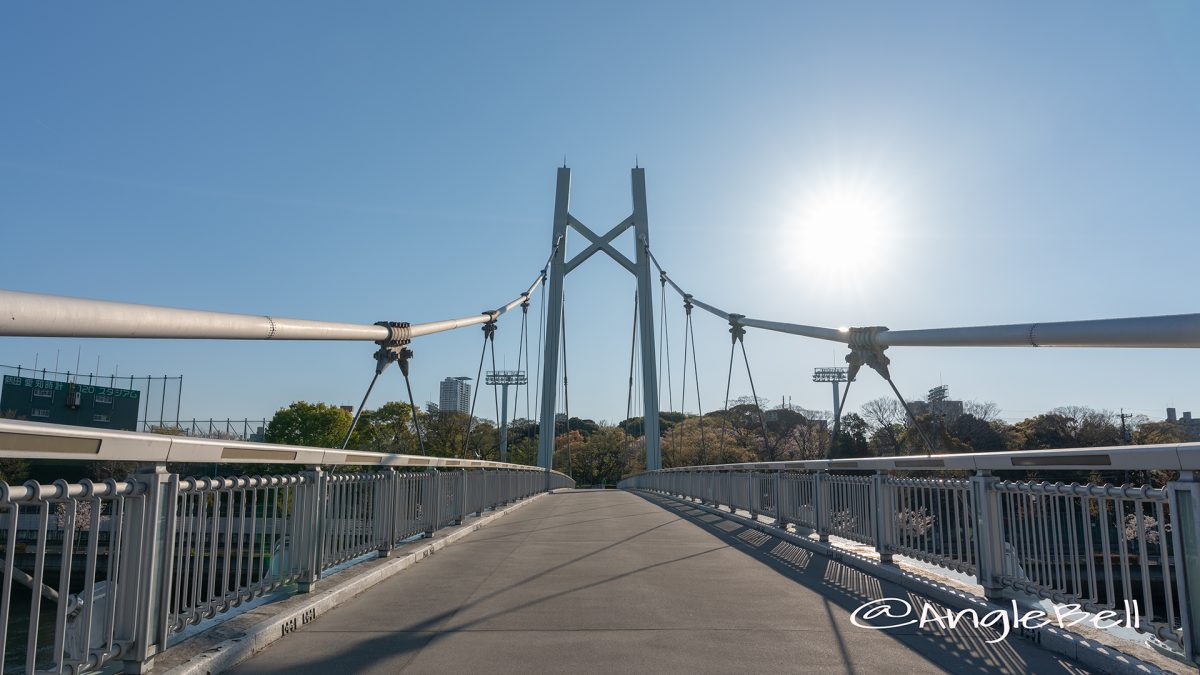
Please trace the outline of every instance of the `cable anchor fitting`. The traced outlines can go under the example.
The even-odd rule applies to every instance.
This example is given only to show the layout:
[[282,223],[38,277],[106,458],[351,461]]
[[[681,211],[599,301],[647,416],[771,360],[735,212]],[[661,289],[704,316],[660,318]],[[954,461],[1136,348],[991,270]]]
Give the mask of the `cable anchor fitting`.
[[686,315],[690,315],[694,306],[692,302],[693,296],[690,294],[684,294],[684,307]]
[[850,352],[845,358],[848,365],[848,381],[852,382],[863,365],[868,366],[877,372],[886,380],[891,381],[889,369],[890,360],[884,353],[887,347],[878,343],[877,337],[879,333],[888,330],[886,326],[850,328],[849,346]]
[[482,313],[490,318],[481,328],[485,336],[485,340],[490,340],[494,341],[494,334],[497,328],[497,311],[488,311]]
[[739,322],[746,317],[744,315],[736,314],[730,314],[729,319],[731,339],[734,343],[743,340],[744,336],[746,333],[745,327]]
[[408,322],[397,322],[381,321],[374,324],[389,328],[389,337],[375,342],[380,347],[373,355],[376,361],[376,375],[381,374],[391,363],[399,361],[402,372],[408,376],[408,360],[413,356],[413,352],[405,347],[411,343]]

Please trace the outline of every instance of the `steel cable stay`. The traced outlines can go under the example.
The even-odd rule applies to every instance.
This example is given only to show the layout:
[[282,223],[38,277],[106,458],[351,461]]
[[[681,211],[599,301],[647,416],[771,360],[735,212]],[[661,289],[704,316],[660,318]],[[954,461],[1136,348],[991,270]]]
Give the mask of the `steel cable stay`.
[[[536,383],[534,389],[535,401],[534,405],[541,411],[542,389],[541,391],[542,379],[542,366],[544,354],[544,341],[546,317],[546,292],[539,294],[539,318],[538,341],[539,353],[537,361],[537,374]],[[531,439],[533,434],[532,426],[529,431]],[[543,270],[543,283],[547,274]]]
[[633,403],[634,373],[634,369],[637,335],[638,303],[638,295],[635,288],[633,308],[633,316],[631,337],[630,358],[627,397],[627,408],[625,421],[622,425],[624,451],[627,457],[629,454],[629,434],[628,429],[629,421],[632,417]]
[[[665,276],[660,273],[661,294],[660,299],[660,336],[657,354],[659,358],[658,369],[658,392],[662,391],[664,371],[663,365],[665,361],[665,371],[668,395],[668,411],[674,411],[673,398],[673,389],[670,354],[669,329],[666,309]],[[668,445],[674,453],[679,451],[674,442]],[[678,434],[673,428],[671,437],[673,441],[677,440]]]
[[[496,323],[494,319],[484,324],[482,328],[484,336],[476,380],[477,385],[472,397],[472,401],[467,420],[463,448],[460,456],[466,459],[470,441],[470,435],[473,425],[475,407],[480,387],[478,385],[479,380],[482,375],[482,368],[489,344],[494,344],[494,335],[496,328]],[[494,360],[494,345],[493,347],[493,362]]]
[[698,419],[700,426],[699,464],[703,464],[706,458],[705,429],[704,416],[698,379],[698,364],[695,357],[694,330],[692,323],[692,315],[691,311],[693,307],[689,299],[685,298],[684,306],[685,312],[685,327],[683,351],[683,370],[681,380],[681,408],[686,409],[686,395],[687,365],[689,338],[691,343],[691,354],[693,362],[694,380],[696,387],[696,393],[698,413]]
[[767,452],[769,457],[773,459],[774,454],[774,450],[771,445],[767,431],[764,412],[759,402],[744,342],[745,331],[740,324],[731,321],[731,327],[730,331],[734,334],[735,339],[740,346],[745,366],[755,405],[758,412],[761,429],[764,440],[764,448]]
[[417,436],[419,452],[422,456],[426,455],[425,445],[423,439],[423,435],[419,420],[409,374],[409,361],[413,355],[412,351],[406,348],[402,348],[398,356],[398,365],[404,379],[410,403],[410,409],[415,432]]
[[726,462],[724,453],[725,437],[725,430],[727,426],[733,364],[736,349],[740,344],[756,410],[758,410],[760,425],[764,441],[764,448],[768,453],[772,452],[765,424],[765,418],[758,399],[744,344],[745,329],[738,320],[740,315],[731,315],[730,322],[731,347],[727,379],[727,383],[720,444],[720,454],[722,463]]
[[736,345],[736,339],[731,342],[730,356],[727,377],[727,383],[725,395],[725,400],[722,417],[722,423],[719,442],[719,450],[718,455],[722,464],[728,463],[725,453],[725,431],[728,425],[728,414],[732,372]]
[[567,355],[566,308],[565,297],[564,293],[560,314],[561,318],[561,340],[562,350],[561,362],[563,373],[562,386],[565,426],[566,471],[566,475],[571,475],[572,459],[571,450],[568,377],[567,368],[568,364]]
[[[499,385],[493,378],[493,388],[495,416],[497,431],[498,451],[503,442],[503,433],[501,427],[500,405],[499,398]],[[493,374],[497,373],[494,340],[492,340],[490,349]]]
[[671,370],[669,332],[666,309],[665,296],[666,277],[660,273],[661,290],[660,311],[660,332],[658,353],[662,355],[658,369],[658,389],[662,390],[664,363],[665,367],[668,396],[668,410],[673,410],[673,386],[671,380]]
[[[519,339],[519,346],[517,364],[518,371],[522,370],[522,356],[525,360],[525,366],[524,371],[528,373],[528,315],[529,303],[527,299],[522,305],[522,314],[521,335]],[[529,419],[530,414],[530,403],[528,377],[526,377],[525,389],[526,391],[526,404],[527,412],[526,419]],[[519,409],[519,403],[520,387],[518,387],[514,396],[513,409],[514,417]]]

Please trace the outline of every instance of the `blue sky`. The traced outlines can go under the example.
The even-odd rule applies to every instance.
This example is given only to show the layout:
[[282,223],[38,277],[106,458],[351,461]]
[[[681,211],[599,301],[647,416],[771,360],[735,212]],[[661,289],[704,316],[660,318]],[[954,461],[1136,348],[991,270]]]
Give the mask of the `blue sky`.
[[[0,10],[0,287],[184,307],[369,323],[382,319],[418,322],[471,314],[516,296],[548,255],[555,171],[565,157],[573,172],[572,212],[594,230],[606,230],[630,212],[629,170],[637,160],[647,171],[652,248],[672,276],[697,297],[748,316],[821,325],[882,325],[905,328],[1194,312],[1200,161],[1200,8],[1194,3],[719,3],[361,3],[7,4]],[[371,345],[3,338],[0,363],[44,366],[58,352],[104,372],[184,374],[183,417],[262,417],[297,399],[356,404],[371,374]],[[911,396],[944,382],[955,396],[996,401],[1009,419],[1072,403],[1162,416],[1165,406],[1200,409],[1198,357],[1191,351],[893,349],[895,381]],[[566,286],[572,413],[611,421],[624,417],[633,278],[599,255],[569,276]],[[830,344],[752,331],[746,342],[761,395],[829,409],[828,386],[810,383],[811,368],[840,362],[843,352]],[[417,341],[413,369],[418,399],[434,400],[441,377],[475,374],[481,332],[474,328]],[[727,328],[715,317],[695,317],[704,408],[720,407],[728,353]],[[833,194],[871,204],[872,227],[852,236],[828,236],[804,218]],[[675,392],[678,399],[683,309],[668,296]],[[498,360],[515,364],[520,320],[508,320],[497,335]],[[855,387],[850,406],[887,392],[870,372]],[[402,399],[402,382],[391,372],[373,400]],[[750,393],[743,373],[734,371],[734,395]]]

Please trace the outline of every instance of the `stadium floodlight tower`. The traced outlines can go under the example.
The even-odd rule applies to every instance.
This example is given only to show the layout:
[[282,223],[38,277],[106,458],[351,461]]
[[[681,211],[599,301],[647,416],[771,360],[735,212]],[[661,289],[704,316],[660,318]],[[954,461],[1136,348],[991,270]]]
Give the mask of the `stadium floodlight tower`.
[[500,386],[502,390],[502,401],[500,427],[500,462],[508,462],[507,440],[508,402],[508,387],[513,386],[519,386],[527,384],[527,377],[525,371],[487,371],[485,381],[487,385]]
[[819,383],[824,382],[828,382],[832,383],[834,414],[835,419],[840,418],[840,390],[839,383],[848,381],[848,367],[819,367],[814,369],[813,381]]

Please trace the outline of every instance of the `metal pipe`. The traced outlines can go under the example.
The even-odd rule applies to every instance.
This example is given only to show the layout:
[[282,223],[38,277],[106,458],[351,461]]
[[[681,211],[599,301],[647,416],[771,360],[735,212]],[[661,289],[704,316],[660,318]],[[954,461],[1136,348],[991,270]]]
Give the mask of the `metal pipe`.
[[[392,330],[385,326],[331,322],[194,310],[4,290],[0,290],[0,335],[9,336],[183,339],[306,340],[377,341],[392,338]],[[401,331],[401,337],[416,337],[482,323],[506,313],[524,302],[541,283],[540,273],[528,290],[512,301],[494,310],[461,318],[414,324]]]
[[1022,346],[1047,347],[1200,348],[1200,314],[1181,314],[1177,315],[1040,323],[916,330],[883,331],[877,336],[881,346]]

